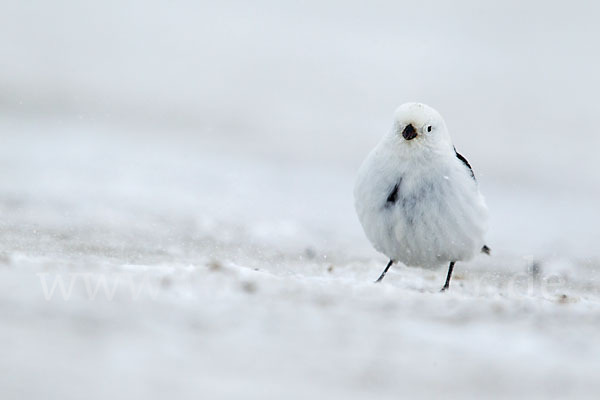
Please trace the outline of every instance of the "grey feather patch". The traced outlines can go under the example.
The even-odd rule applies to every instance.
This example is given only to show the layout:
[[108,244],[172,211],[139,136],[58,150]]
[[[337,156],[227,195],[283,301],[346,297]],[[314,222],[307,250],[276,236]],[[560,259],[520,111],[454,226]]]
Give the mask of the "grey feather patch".
[[400,186],[402,182],[402,178],[400,178],[398,182],[395,185],[389,194],[386,200],[385,207],[389,207],[393,205],[397,202],[398,198],[398,193]]

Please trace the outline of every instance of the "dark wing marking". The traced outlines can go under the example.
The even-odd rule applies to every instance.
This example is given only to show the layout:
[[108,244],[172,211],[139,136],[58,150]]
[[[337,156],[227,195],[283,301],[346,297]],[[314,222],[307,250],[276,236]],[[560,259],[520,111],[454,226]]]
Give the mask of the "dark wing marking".
[[473,170],[471,166],[466,158],[456,151],[456,148],[454,148],[455,153],[457,158],[466,166],[469,168],[470,172],[471,175],[474,180],[476,180]]
[[398,192],[400,185],[402,181],[401,177],[400,180],[395,185],[387,197],[385,206],[388,207],[395,204],[397,202],[398,198]]

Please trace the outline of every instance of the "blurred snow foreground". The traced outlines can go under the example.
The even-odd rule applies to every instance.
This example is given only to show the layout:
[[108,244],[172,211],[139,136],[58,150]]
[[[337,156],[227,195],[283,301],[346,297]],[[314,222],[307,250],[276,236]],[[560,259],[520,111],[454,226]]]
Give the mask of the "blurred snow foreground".
[[[425,397],[438,395],[503,397],[526,394],[531,397],[582,395],[600,390],[597,374],[600,359],[597,264],[539,254],[539,259],[512,251],[511,242],[518,250],[519,231],[507,239],[497,233],[495,253],[458,266],[450,293],[438,293],[445,272],[396,267],[381,284],[373,284],[386,260],[372,250],[355,220],[351,195],[353,174],[322,163],[317,166],[245,159],[242,150],[233,155],[218,155],[199,141],[141,137],[86,127],[49,120],[42,123],[47,135],[36,135],[39,125],[5,118],[2,122],[1,175],[2,254],[0,268],[0,386],[3,398],[130,398],[199,397],[371,398]],[[492,190],[491,204],[509,201]],[[500,218],[494,228],[501,233],[507,227]]]

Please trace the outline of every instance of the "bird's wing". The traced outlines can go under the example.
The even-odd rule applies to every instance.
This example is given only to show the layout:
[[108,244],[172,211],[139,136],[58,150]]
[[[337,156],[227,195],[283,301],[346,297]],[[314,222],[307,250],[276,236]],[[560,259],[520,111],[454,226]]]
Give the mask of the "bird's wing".
[[[472,168],[470,164],[466,158],[456,151],[456,148],[454,148],[455,153],[457,158],[468,168],[473,179],[476,181],[476,179]],[[482,253],[489,255],[491,254],[491,248],[486,245],[484,245],[481,250]]]
[[456,151],[456,148],[454,148],[455,153],[457,158],[468,168],[473,179],[476,180],[475,175],[471,166],[466,158]]

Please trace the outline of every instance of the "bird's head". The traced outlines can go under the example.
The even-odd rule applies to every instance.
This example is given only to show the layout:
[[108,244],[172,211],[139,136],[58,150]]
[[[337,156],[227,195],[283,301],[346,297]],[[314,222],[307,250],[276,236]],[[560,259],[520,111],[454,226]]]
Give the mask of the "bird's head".
[[445,148],[452,145],[444,120],[436,110],[424,104],[418,103],[405,103],[395,110],[394,125],[391,134],[392,139],[401,146],[407,150],[416,151],[421,148],[424,149],[428,148],[432,149]]

